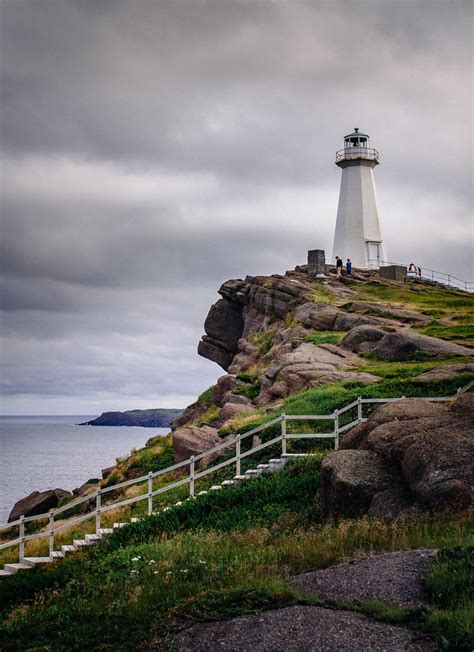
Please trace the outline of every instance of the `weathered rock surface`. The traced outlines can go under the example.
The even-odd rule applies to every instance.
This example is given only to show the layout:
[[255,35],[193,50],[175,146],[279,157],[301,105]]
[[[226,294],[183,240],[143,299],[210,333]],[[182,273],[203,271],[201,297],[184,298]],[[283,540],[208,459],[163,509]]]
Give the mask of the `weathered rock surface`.
[[[341,449],[327,457],[322,464],[321,482],[324,511],[329,516],[354,516],[354,494],[363,514],[391,518],[408,513],[414,509],[434,510],[444,508],[456,510],[468,508],[473,502],[474,468],[474,394],[463,394],[449,407],[419,399],[408,399],[385,405],[373,413],[367,421],[357,426],[343,438]],[[392,482],[383,487],[374,482],[368,484],[362,454],[371,455],[377,477],[383,477],[384,471],[392,476]]]
[[51,509],[57,507],[61,500],[72,497],[72,493],[63,489],[58,488],[49,490],[41,492],[35,491],[24,498],[16,502],[12,509],[8,518],[8,522],[15,521],[23,515],[28,516],[38,515],[47,512]]
[[222,285],[219,292],[223,297],[212,306],[205,322],[205,335],[199,344],[198,353],[203,356],[216,362],[227,371],[238,351],[238,340],[260,330],[268,324],[270,319],[283,319],[310,294],[311,285],[295,278],[275,275],[271,277],[246,277],[245,281],[238,279],[228,281]]
[[350,363],[347,359],[322,347],[304,342],[293,349],[291,345],[281,347],[260,379],[261,392],[257,400],[257,405],[263,405],[276,398],[285,397],[303,388],[317,387],[330,382],[346,380],[352,380],[367,383],[377,382],[380,378],[371,374],[349,371]]
[[348,333],[341,345],[354,352],[361,353],[371,352],[376,358],[392,361],[399,361],[408,359],[416,352],[420,352],[428,356],[451,355],[469,356],[474,355],[474,351],[468,348],[441,339],[407,331],[400,331],[388,332],[380,328],[361,326],[357,326]]
[[420,633],[405,627],[378,622],[356,613],[310,606],[295,606],[290,608],[268,611],[258,614],[238,617],[231,620],[196,624],[178,633],[173,639],[176,646],[180,652],[215,652],[219,651],[230,652],[257,650],[261,652],[354,652],[401,652],[424,652],[438,650],[437,644]]
[[355,604],[375,600],[396,606],[412,608],[431,606],[423,589],[423,582],[432,565],[436,551],[428,549],[413,550],[385,553],[361,560],[340,564],[336,566],[299,575],[291,581],[292,586],[301,593],[330,600],[349,601]]
[[422,325],[430,322],[430,318],[415,312],[398,308],[389,304],[383,304],[365,301],[354,301],[351,305],[351,309],[352,311],[364,314],[368,312],[390,318],[395,319],[408,324],[413,324]]
[[415,377],[416,380],[443,380],[453,378],[461,374],[468,373],[474,373],[474,363],[462,363],[460,364],[443,365],[422,373]]
[[186,426],[180,428],[173,432],[173,445],[176,463],[186,460],[192,455],[197,455],[213,447],[222,441],[218,434],[218,430],[209,426],[204,426],[200,427],[194,426]]
[[251,405],[245,404],[232,403],[228,402],[224,406],[221,411],[219,417],[218,425],[223,426],[227,422],[239,416],[253,411],[254,409]]
[[325,517],[357,517],[367,513],[374,495],[392,487],[399,482],[394,471],[387,466],[374,452],[362,450],[341,450],[328,455],[323,461],[321,467],[321,495]]
[[108,477],[112,474],[116,467],[113,465],[114,466],[107,467],[101,470],[102,479],[106,479]]

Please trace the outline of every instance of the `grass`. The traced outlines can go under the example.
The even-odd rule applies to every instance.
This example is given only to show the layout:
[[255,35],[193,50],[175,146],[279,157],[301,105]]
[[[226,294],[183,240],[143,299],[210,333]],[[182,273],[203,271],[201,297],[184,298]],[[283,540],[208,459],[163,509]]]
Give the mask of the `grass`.
[[323,331],[314,331],[304,338],[304,341],[318,345],[321,344],[336,344],[340,343],[347,333],[345,332]]
[[469,324],[441,325],[435,324],[422,328],[417,328],[417,331],[423,334],[440,338],[447,340],[453,340],[474,339],[474,323]]
[[258,348],[260,357],[264,355],[271,349],[273,339],[276,334],[276,330],[268,330],[264,331],[260,331],[252,334],[247,338],[249,342]]
[[[390,523],[365,519],[324,524],[320,522],[317,494],[319,458],[293,462],[280,474],[265,477],[221,493],[214,493],[169,511],[166,519],[155,517],[120,530],[98,547],[57,563],[46,569],[37,569],[13,576],[0,584],[3,623],[0,629],[0,645],[2,650],[82,650],[86,648],[108,650],[148,649],[151,639],[161,649],[165,649],[171,633],[187,623],[217,618],[223,618],[301,603],[324,604],[316,599],[302,599],[286,584],[292,575],[312,569],[323,568],[343,560],[379,551],[426,547],[472,546],[472,521],[467,514],[455,516],[447,514]],[[395,616],[380,607],[376,617],[386,620]]]

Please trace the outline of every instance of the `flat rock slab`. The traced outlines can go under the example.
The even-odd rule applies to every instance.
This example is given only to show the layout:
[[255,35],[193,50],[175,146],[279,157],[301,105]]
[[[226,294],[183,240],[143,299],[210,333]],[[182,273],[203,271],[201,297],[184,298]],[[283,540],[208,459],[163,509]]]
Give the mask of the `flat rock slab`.
[[317,596],[324,599],[347,600],[356,603],[360,603],[371,600],[377,600],[393,605],[412,608],[422,606],[430,606],[423,590],[422,582],[429,570],[435,554],[435,550],[421,549],[382,554],[366,559],[300,575],[294,578],[291,583],[294,588],[304,594]]
[[435,642],[408,628],[377,622],[357,613],[307,606],[296,606],[288,608],[270,611],[261,614],[239,617],[231,620],[198,624],[179,632],[174,638],[174,642],[181,652],[212,652],[216,651],[233,652],[316,652],[363,652],[371,651],[398,652],[402,651],[417,652],[433,651],[437,649]]

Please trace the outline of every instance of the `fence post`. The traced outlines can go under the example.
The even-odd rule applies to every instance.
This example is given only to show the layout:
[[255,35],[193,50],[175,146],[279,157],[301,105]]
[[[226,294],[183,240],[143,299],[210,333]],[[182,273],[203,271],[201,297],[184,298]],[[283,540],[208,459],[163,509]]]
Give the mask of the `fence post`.
[[286,421],[285,414],[281,414],[281,424],[282,444],[282,456],[286,454],[287,451],[286,446]]
[[54,550],[54,509],[49,510],[49,558],[52,559],[52,554]]
[[150,471],[148,474],[148,515],[151,515],[153,511],[153,472]]
[[334,412],[334,428],[335,446],[335,450],[337,450],[339,446],[339,410],[336,409]]
[[98,534],[101,527],[101,488],[97,488],[96,501],[96,534]]
[[19,561],[21,564],[23,560],[25,555],[25,539],[24,541],[25,533],[25,527],[24,522],[25,516],[21,514],[20,518],[19,531],[20,544],[19,542]]
[[237,476],[241,474],[241,435],[237,433],[236,440],[236,474]]
[[357,400],[358,401],[357,406],[357,411],[358,409],[357,416],[358,423],[362,423],[362,398],[360,395]]
[[194,481],[195,475],[195,458],[193,454],[190,459],[190,497],[194,498],[195,492],[195,479]]

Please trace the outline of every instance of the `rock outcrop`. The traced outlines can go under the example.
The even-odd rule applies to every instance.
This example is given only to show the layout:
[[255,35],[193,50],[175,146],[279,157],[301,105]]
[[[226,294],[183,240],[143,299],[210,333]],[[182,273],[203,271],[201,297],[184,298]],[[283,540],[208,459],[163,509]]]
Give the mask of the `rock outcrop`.
[[56,508],[63,499],[71,498],[72,494],[64,489],[56,488],[57,489],[47,490],[42,492],[34,491],[26,497],[16,502],[8,518],[8,522],[14,521],[23,516],[31,516],[45,513],[52,509]]
[[122,412],[107,412],[103,413],[98,417],[90,421],[77,425],[104,426],[127,426],[150,427],[154,428],[161,427],[169,427],[172,422],[180,415],[182,411],[178,409],[167,409],[157,408],[159,409],[139,410],[134,410]]
[[390,361],[400,361],[410,359],[417,351],[429,357],[444,356],[470,356],[474,354],[474,350],[438,338],[407,331],[398,331],[366,326],[355,326],[343,340],[342,347],[357,353],[365,353],[370,352],[377,358]]
[[407,399],[386,405],[375,411],[367,421],[357,426],[343,438],[341,449],[328,456],[322,464],[321,483],[324,510],[327,516],[335,517],[360,515],[364,513],[375,516],[394,517],[411,510],[415,506],[426,511],[447,508],[455,510],[469,507],[473,501],[474,469],[474,394],[463,394],[449,407],[431,403],[422,399]]

